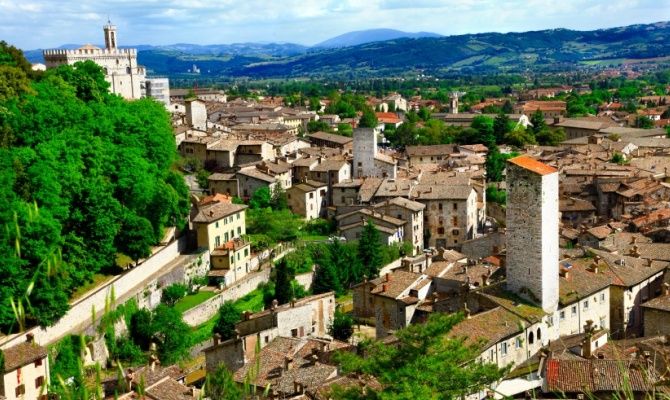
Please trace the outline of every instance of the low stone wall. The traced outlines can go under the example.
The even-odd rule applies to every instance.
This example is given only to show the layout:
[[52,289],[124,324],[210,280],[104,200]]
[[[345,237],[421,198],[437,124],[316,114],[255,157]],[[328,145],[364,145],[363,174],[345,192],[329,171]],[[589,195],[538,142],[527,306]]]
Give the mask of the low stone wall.
[[189,326],[197,326],[207,321],[217,313],[220,307],[224,302],[237,300],[257,288],[260,283],[268,282],[270,278],[271,267],[263,270],[251,273],[246,276],[225,289],[220,293],[195,307],[186,311],[183,315],[183,319]]
[[301,274],[295,276],[296,281],[307,290],[310,290],[312,286],[313,281],[314,273],[313,271]]
[[505,232],[501,230],[502,231],[492,232],[481,237],[464,242],[461,246],[460,252],[469,258],[475,260],[489,256],[505,248],[506,244],[506,237]]
[[379,276],[389,273],[396,269],[401,267],[402,259],[403,258],[400,258],[384,266],[380,269]]
[[506,206],[491,202],[487,202],[487,216],[494,218],[500,224],[504,226],[506,225]]
[[11,347],[25,340],[25,333],[32,333],[36,342],[42,346],[54,343],[68,334],[80,331],[90,324],[93,309],[99,314],[104,310],[106,301],[113,295],[117,299],[127,298],[142,289],[144,282],[177,258],[186,246],[186,239],[183,237],[159,249],[150,257],[137,266],[125,272],[98,289],[73,303],[70,309],[55,325],[46,328],[36,327],[21,334],[12,335],[0,339],[0,349]]

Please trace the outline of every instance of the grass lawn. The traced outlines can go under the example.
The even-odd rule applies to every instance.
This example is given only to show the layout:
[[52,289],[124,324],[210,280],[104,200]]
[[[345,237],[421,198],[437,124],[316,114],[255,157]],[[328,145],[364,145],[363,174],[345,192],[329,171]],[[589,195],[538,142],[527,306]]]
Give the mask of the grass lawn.
[[175,304],[174,308],[181,313],[198,305],[210,298],[215,296],[216,293],[209,291],[198,291],[200,292],[190,295],[188,295],[181,299]]
[[309,235],[305,234],[307,235],[302,235],[298,237],[298,240],[309,242],[312,241],[327,241],[329,237],[324,235]]
[[[249,310],[253,312],[257,312],[262,310],[264,305],[263,300],[263,294],[261,290],[256,289],[245,296],[235,301],[234,304],[236,309],[240,314],[246,310]],[[211,338],[213,328],[216,323],[219,314],[215,314],[212,318],[200,325],[194,328],[192,336],[193,345],[200,343]]]
[[114,275],[107,275],[98,273],[92,276],[92,281],[81,286],[77,288],[77,289],[73,294],[70,300],[72,302],[80,298],[89,291],[103,284],[114,277]]

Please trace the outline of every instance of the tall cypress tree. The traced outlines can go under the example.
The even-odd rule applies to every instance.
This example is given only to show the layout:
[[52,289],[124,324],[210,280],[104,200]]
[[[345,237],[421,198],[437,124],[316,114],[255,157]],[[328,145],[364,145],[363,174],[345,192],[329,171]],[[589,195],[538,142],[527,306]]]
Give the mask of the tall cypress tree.
[[281,258],[276,265],[275,296],[279,303],[282,304],[288,303],[294,297],[291,283],[294,278],[291,268],[285,258]]
[[359,257],[363,265],[364,274],[371,278],[377,276],[382,265],[381,242],[379,232],[374,224],[371,220],[368,220],[365,225],[359,241],[358,251]]

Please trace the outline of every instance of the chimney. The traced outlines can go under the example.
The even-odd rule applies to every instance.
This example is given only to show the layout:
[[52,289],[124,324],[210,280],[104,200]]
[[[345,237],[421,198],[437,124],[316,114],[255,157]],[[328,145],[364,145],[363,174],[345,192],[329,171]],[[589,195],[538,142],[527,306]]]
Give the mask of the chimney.
[[630,251],[630,256],[638,258],[640,257],[640,253],[637,245],[633,245]]
[[670,284],[668,283],[663,283],[662,288],[662,294],[665,296],[670,296]]
[[582,341],[582,357],[587,358],[592,358],[592,347],[591,340],[593,333],[595,330],[593,326],[593,320],[587,320],[584,326],[585,337]]
[[632,245],[636,243],[637,239],[637,237],[635,236],[631,236],[631,239],[630,244]]
[[27,334],[26,335],[26,342],[29,343],[34,343],[34,334],[30,333],[29,333]]
[[382,288],[381,292],[384,293],[387,291],[387,285],[385,282],[383,285],[382,283]]
[[219,333],[215,333],[213,336],[213,340],[214,346],[218,345],[221,341],[221,335]]
[[489,285],[489,274],[487,273],[485,273],[481,275],[482,279],[482,286],[484,287]]
[[242,319],[243,321],[247,321],[249,320],[252,313],[248,310],[245,310],[242,314]]
[[304,394],[304,386],[300,383],[296,381],[293,382],[294,386],[294,394]]
[[392,277],[390,273],[386,273],[385,276],[385,281],[388,282],[392,281]]
[[293,357],[288,355],[284,357],[284,370],[287,371],[291,370],[293,367]]
[[273,299],[271,305],[271,311],[275,311],[278,306],[278,301],[277,299]]
[[650,259],[645,260],[647,261],[647,267],[651,267],[653,262],[653,261],[654,260]]

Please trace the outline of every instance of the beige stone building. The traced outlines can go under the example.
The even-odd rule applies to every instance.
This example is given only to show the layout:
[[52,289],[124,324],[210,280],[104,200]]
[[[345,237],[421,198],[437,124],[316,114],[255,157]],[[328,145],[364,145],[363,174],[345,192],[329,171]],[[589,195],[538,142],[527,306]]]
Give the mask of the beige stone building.
[[211,283],[217,286],[227,286],[247,275],[250,271],[251,250],[250,241],[237,237],[210,252],[211,260],[211,268],[208,274],[209,279]]
[[642,308],[644,325],[644,336],[666,335],[670,335],[670,287],[666,282],[663,286],[663,291],[661,296],[646,302],[642,304]]
[[424,247],[424,213],[425,205],[415,201],[400,197],[396,197],[377,204],[373,207],[377,210],[385,214],[396,218],[400,220],[405,221],[403,241],[413,244],[412,245],[414,255],[419,254]]
[[285,337],[300,338],[311,336],[320,338],[329,337],[328,329],[332,322],[336,305],[333,291],[303,298],[280,306],[275,302],[270,309],[256,313],[245,312],[241,321],[236,324],[236,330],[239,336],[225,341],[221,341],[215,337],[214,345],[204,350],[206,358],[206,367],[209,372],[213,371],[222,363],[232,371],[236,371],[254,358],[257,348],[262,349],[269,344],[276,338],[281,336]]
[[52,68],[62,65],[71,65],[77,62],[90,60],[101,66],[105,74],[105,78],[110,84],[110,91],[127,99],[138,99],[142,97],[142,85],[145,80],[146,71],[144,67],[137,64],[137,49],[118,49],[117,32],[116,26],[109,22],[104,27],[105,45],[104,49],[88,44],[77,49],[71,50],[60,49],[44,50],[43,54],[47,68]]
[[48,394],[48,386],[50,381],[47,349],[35,343],[32,334],[28,334],[25,342],[19,344],[12,347],[1,350],[4,360],[4,368],[0,382],[0,397],[7,400],[11,400],[46,399]]
[[307,220],[325,217],[326,213],[328,186],[324,183],[311,180],[305,180],[302,182],[294,185],[286,191],[289,209],[294,213],[302,216]]
[[474,238],[478,228],[477,205],[477,193],[473,187],[465,184],[451,185],[418,184],[415,189],[416,196],[414,200],[425,205],[424,218],[424,238],[428,247],[444,248],[457,246],[466,241]]

